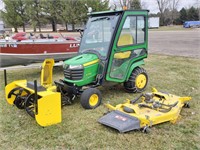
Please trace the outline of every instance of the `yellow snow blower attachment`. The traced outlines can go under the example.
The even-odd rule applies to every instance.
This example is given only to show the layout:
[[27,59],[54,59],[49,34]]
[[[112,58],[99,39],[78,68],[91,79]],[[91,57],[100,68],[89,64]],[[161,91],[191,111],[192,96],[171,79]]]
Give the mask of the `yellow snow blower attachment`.
[[53,59],[47,59],[43,62],[42,66],[41,75],[41,84],[38,85],[36,80],[33,82],[29,82],[26,80],[21,80],[15,81],[7,85],[6,85],[5,89],[6,99],[9,104],[14,105],[18,108],[21,109],[25,109],[28,114],[32,117],[36,119],[37,123],[42,126],[47,126],[59,123],[61,122],[61,96],[59,92],[56,92],[56,86],[52,86],[52,80],[54,61]]
[[[181,112],[182,107],[189,107],[189,102],[187,102],[191,100],[191,97],[181,97],[174,95],[166,93],[159,92],[154,88],[151,93],[142,94],[137,98],[134,100],[127,100],[127,102],[123,104],[119,104],[115,106],[115,107],[109,104],[105,105],[112,111],[108,113],[104,116],[99,119],[100,123],[118,130],[120,132],[127,132],[133,130],[139,129],[143,129],[144,132],[148,132],[150,126],[169,121],[173,123],[175,123],[180,115],[180,110]],[[141,100],[141,102],[137,103],[135,103],[139,100]]]

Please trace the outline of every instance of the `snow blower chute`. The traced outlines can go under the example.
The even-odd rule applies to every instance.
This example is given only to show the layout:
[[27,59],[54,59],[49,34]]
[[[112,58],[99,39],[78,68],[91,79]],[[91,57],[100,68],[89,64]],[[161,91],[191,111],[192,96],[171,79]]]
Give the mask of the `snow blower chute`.
[[[35,119],[38,124],[42,126],[47,126],[61,122],[61,96],[59,92],[56,92],[56,86],[52,86],[52,77],[54,61],[53,59],[47,59],[43,62],[42,66],[41,75],[41,83],[39,84],[38,85],[36,79],[34,82],[30,82],[26,80],[21,80],[15,81],[7,85],[6,85],[5,89],[6,99],[9,104],[14,105],[18,108],[21,109],[25,109],[28,114]],[[5,84],[7,84],[6,77],[6,70],[5,73]]]
[[[174,95],[166,93],[159,92],[155,89],[154,88],[152,93],[141,94],[139,97],[134,100],[129,100],[125,103],[116,105],[115,107],[109,104],[105,105],[112,111],[108,113],[99,119],[99,123],[110,127],[116,129],[120,132],[126,132],[139,129],[143,129],[144,132],[148,132],[150,126],[169,121],[173,123],[175,123],[178,118],[180,114],[180,112],[183,106],[185,107],[189,107],[189,102],[187,102],[191,100],[191,97],[181,97]],[[139,100],[141,100],[141,102],[139,103],[135,103]]]

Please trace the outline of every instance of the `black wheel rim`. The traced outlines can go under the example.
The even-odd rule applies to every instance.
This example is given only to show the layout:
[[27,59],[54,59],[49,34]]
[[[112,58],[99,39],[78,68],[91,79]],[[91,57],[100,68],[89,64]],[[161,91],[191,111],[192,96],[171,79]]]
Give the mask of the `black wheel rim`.
[[24,108],[25,99],[30,95],[30,92],[27,90],[23,88],[19,87],[18,87],[16,88],[15,88],[12,90],[11,91],[8,95],[9,99],[13,94],[15,97],[15,99],[13,103],[15,104],[17,108],[21,109],[25,109]]
[[32,94],[28,96],[25,102],[25,109],[28,114],[32,117],[35,118],[35,110],[34,97],[36,95]]

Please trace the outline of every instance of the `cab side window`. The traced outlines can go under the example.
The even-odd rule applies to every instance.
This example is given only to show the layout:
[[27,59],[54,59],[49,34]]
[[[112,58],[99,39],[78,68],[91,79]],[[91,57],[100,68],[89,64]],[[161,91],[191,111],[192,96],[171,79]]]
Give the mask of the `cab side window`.
[[136,16],[128,16],[125,21],[123,27],[121,31],[117,45],[118,46],[122,46],[135,44],[134,43],[136,35]]
[[137,44],[144,43],[145,37],[145,17],[143,16],[127,16],[122,29],[118,40],[117,45],[118,47],[123,46]]
[[142,43],[144,43],[145,37],[145,27],[144,16],[138,16],[137,19],[137,44]]

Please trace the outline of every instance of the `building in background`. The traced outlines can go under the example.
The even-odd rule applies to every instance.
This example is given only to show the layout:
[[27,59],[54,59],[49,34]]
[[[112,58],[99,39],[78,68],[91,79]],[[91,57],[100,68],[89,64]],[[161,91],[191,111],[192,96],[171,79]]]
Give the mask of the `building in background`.
[[149,17],[148,22],[148,27],[151,28],[159,28],[160,24],[159,23],[159,17]]
[[0,34],[4,33],[5,29],[4,31],[4,22],[0,20]]

